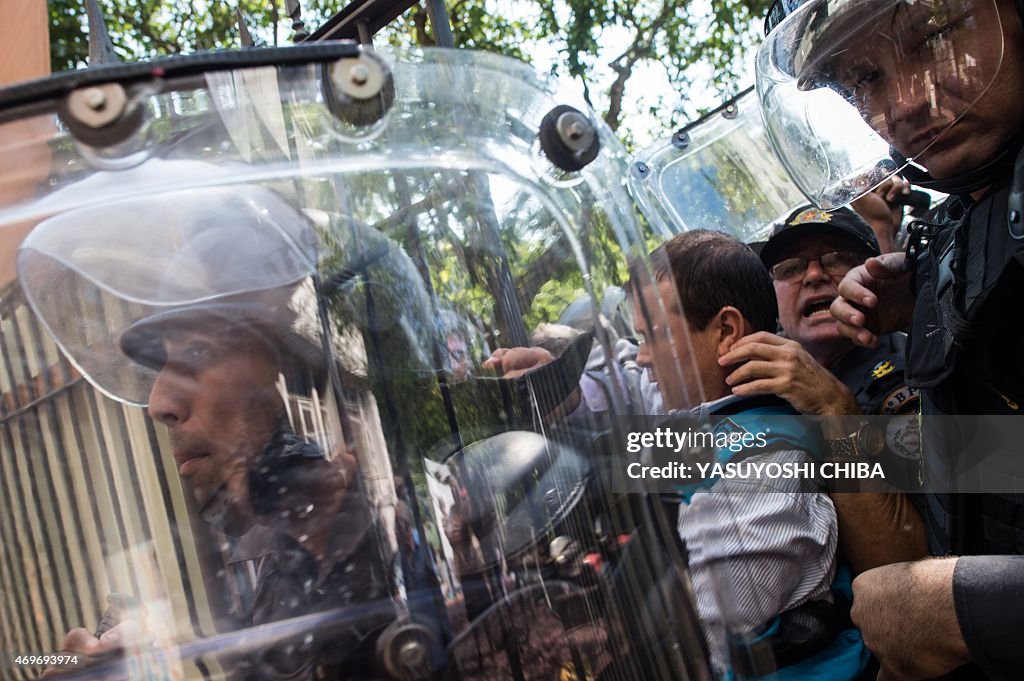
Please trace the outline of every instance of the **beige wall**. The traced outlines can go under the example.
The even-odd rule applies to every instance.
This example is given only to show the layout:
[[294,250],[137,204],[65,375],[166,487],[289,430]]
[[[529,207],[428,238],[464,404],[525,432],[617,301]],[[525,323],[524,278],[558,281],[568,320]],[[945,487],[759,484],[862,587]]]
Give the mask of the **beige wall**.
[[16,2],[8,2],[0,3],[0,83],[7,84],[49,75],[51,69],[49,56],[47,0],[20,0]]
[[[46,76],[50,71],[47,0],[18,0],[14,2],[0,2],[0,86]],[[50,158],[48,146],[35,141],[42,135],[44,140],[49,131],[37,124],[0,125],[0,207],[33,193],[38,182],[47,175]],[[13,254],[15,249],[31,225],[5,225],[0,228],[0,288],[14,277]]]

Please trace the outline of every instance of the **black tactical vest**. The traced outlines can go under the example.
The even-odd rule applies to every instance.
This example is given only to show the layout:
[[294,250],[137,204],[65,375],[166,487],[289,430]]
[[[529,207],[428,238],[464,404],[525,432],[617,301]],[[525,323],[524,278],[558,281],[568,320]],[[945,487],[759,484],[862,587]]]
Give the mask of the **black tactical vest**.
[[[907,350],[907,385],[921,389],[926,489],[924,513],[933,555],[1024,554],[1024,442],[1001,442],[990,437],[982,446],[969,424],[933,417],[952,414],[1018,415],[1024,402],[1024,317],[1022,313],[1024,240],[1013,238],[1007,226],[1007,189],[1002,188],[973,203],[969,199],[951,198],[940,208],[936,221],[938,230],[915,264],[916,307]],[[956,490],[986,488],[985,480],[999,480],[997,492],[961,494]]]

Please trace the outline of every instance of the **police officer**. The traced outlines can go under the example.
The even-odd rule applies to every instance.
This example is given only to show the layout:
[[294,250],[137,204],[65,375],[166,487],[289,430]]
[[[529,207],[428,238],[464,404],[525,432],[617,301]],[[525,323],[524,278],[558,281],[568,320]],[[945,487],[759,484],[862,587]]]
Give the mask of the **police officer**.
[[[828,308],[835,296],[838,282],[850,269],[879,254],[878,242],[869,226],[848,208],[830,213],[805,205],[790,214],[761,249],[760,257],[771,273],[779,306],[779,322],[785,338],[769,334],[752,336],[740,343],[726,361],[733,362],[760,360],[767,364],[745,364],[733,373],[734,392],[744,395],[760,389],[770,389],[797,402],[804,413],[825,414],[895,414],[916,410],[914,391],[906,389],[902,379],[905,335],[899,332],[886,335],[876,349],[859,348],[838,333],[836,322],[828,313]],[[816,364],[829,370],[842,385],[797,380],[798,374],[778,375],[784,368],[770,362],[784,357],[771,347],[795,349],[786,339],[797,343]],[[752,384],[753,380],[770,381],[775,383]],[[827,377],[819,375],[817,380],[827,381]]]
[[[909,325],[906,382],[921,393],[924,432],[925,518],[930,552],[939,559],[888,566],[863,574],[856,583],[854,617],[890,678],[929,678],[960,668],[957,678],[1016,678],[1024,661],[1020,647],[1010,633],[1023,629],[1024,565],[1019,538],[1024,528],[1024,505],[1015,489],[1018,440],[998,435],[970,443],[969,429],[985,434],[984,424],[953,424],[947,415],[980,414],[1017,415],[1024,382],[1024,358],[1019,350],[1021,315],[1013,314],[1022,278],[1019,184],[1024,108],[1016,93],[1024,82],[1024,36],[1018,4],[1004,0],[965,3],[841,2],[827,1],[804,4],[770,33],[757,58],[764,111],[777,143],[784,123],[796,123],[780,150],[795,180],[824,207],[842,204],[901,168],[912,182],[952,194],[927,223],[914,229],[907,252],[874,258],[848,273],[831,308],[842,333],[860,345],[874,348],[883,334]],[[798,151],[811,134],[817,139],[818,157]],[[972,469],[976,484],[961,472]]]
[[[736,368],[729,377],[734,395],[776,394],[788,400],[800,413],[836,417],[825,422],[831,455],[839,459],[851,456],[866,460],[870,455],[884,464],[888,482],[901,489],[915,489],[919,475],[919,453],[912,420],[895,421],[889,430],[878,419],[837,418],[850,415],[889,416],[914,412],[917,407],[916,391],[907,387],[903,377],[904,333],[887,334],[877,348],[861,348],[839,334],[835,320],[827,312],[837,293],[837,283],[850,269],[879,254],[878,243],[870,227],[848,207],[829,213],[806,205],[793,211],[760,249],[760,257],[771,273],[778,303],[781,335],[764,332],[745,337],[721,361]],[[893,553],[904,560],[922,555],[922,542],[913,540],[914,534],[899,530],[910,522],[916,526],[914,509],[893,495],[881,494],[870,497],[833,496],[844,528],[839,537],[844,555],[857,573],[891,559]],[[895,527],[893,541],[888,546],[880,547],[876,527],[891,524]],[[867,451],[872,436],[879,442],[886,434],[885,445],[877,451]],[[850,514],[852,503],[860,508]]]
[[[375,674],[377,637],[396,619],[391,551],[379,519],[373,512],[359,464],[338,421],[308,410],[321,399],[333,403],[328,361],[307,303],[317,296],[306,277],[315,259],[316,240],[311,221],[269,189],[243,185],[201,188],[119,202],[116,217],[105,208],[71,211],[40,223],[22,246],[20,268],[27,282],[49,267],[52,286],[82,268],[110,291],[106,305],[129,305],[128,300],[163,300],[165,304],[138,307],[91,360],[128,361],[111,380],[125,400],[139,395],[150,417],[166,431],[171,457],[204,522],[233,546],[228,564],[252,563],[255,573],[252,603],[235,613],[237,626],[269,625],[294,618],[362,608],[363,616],[343,623],[325,621],[315,632],[282,635],[256,652],[228,658],[247,679],[365,678]],[[56,267],[52,247],[89,223],[101,224],[86,247],[101,248],[119,238],[130,263],[86,265],[80,250]],[[61,650],[93,655],[119,650],[139,635],[139,622],[127,618],[106,632],[72,629]],[[152,210],[165,220],[142,240],[127,239],[124,232]],[[56,324],[54,301],[30,286],[29,293],[43,315]],[[118,178],[125,182],[149,170],[144,166]],[[64,336],[69,348],[82,355],[71,336]]]

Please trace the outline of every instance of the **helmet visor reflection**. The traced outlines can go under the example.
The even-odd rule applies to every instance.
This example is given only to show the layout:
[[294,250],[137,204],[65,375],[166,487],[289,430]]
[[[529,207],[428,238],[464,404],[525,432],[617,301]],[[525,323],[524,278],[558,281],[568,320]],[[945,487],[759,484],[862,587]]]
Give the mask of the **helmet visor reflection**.
[[759,89],[769,127],[794,139],[779,142],[786,165],[817,167],[816,172],[796,171],[808,177],[797,183],[823,207],[844,204],[871,189],[910,161],[928,168],[931,152],[953,142],[950,131],[991,87],[1002,62],[1004,42],[999,10],[993,0],[928,0],[921,2],[862,0],[835,0],[810,3],[791,15],[766,40],[758,55]]

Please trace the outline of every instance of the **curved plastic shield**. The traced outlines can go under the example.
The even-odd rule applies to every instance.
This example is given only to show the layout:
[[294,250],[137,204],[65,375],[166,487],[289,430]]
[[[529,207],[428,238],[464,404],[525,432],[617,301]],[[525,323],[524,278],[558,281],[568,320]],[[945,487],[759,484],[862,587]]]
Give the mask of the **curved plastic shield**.
[[911,163],[940,179],[962,171],[964,162],[979,165],[989,158],[971,159],[964,155],[979,132],[989,133],[987,122],[975,114],[982,99],[997,96],[993,85],[1003,59],[1005,28],[1000,17],[1000,4],[992,0],[929,0],[923,3],[900,0],[822,0],[803,4],[769,33],[756,56],[757,90],[769,136],[794,182],[821,209],[839,208],[862,195]]
[[[98,636],[116,626],[123,656],[49,658],[11,667],[17,676],[37,675],[45,665],[81,678],[454,679],[711,679],[709,655],[676,525],[678,506],[620,483],[628,433],[643,427],[636,329],[668,349],[659,362],[662,374],[695,375],[688,330],[657,322],[674,309],[659,289],[629,278],[651,273],[624,182],[626,153],[593,113],[522,63],[460,51],[389,54],[342,44],[183,58],[66,75],[4,91],[0,102],[0,221],[3,243],[0,487],[10,503],[0,523],[0,650],[58,651],[65,633],[79,626]],[[675,382],[671,405],[681,409],[705,402],[700,384]]]
[[757,98],[751,87],[703,118],[680,129],[669,140],[661,141],[635,155],[629,178],[629,187],[648,220],[667,236],[688,229],[711,229],[728,233],[745,242],[763,241],[771,235],[773,227],[805,199],[778,160],[763,124]]

